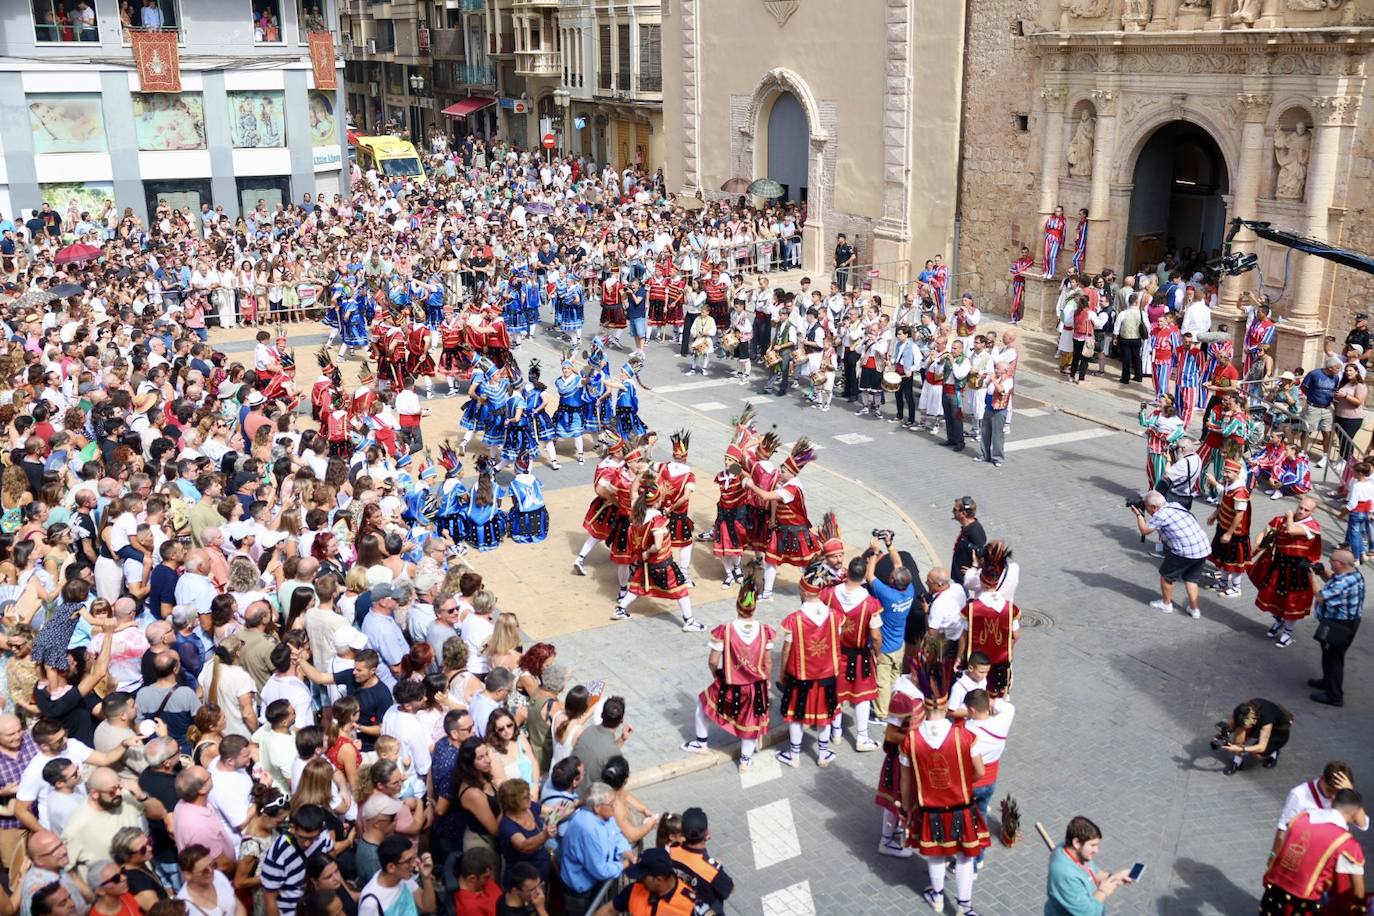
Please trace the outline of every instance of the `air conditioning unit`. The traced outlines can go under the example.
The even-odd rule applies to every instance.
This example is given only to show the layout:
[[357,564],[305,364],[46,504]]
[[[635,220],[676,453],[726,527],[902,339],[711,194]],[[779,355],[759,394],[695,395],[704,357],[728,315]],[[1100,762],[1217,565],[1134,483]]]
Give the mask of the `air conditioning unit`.
[[380,91],[378,82],[373,81],[368,83],[369,94],[375,97],[379,95]]
[[376,54],[377,50],[377,44],[375,39],[369,39],[366,44],[366,48],[368,53]]

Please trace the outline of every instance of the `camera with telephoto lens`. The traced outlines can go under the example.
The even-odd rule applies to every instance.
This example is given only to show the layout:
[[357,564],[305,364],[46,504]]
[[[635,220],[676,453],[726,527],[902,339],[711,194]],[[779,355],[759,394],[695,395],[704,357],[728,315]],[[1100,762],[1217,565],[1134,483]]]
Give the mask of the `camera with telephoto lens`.
[[1215,726],[1217,730],[1215,736],[1210,740],[1210,745],[1213,750],[1219,750],[1225,745],[1231,743],[1232,731],[1231,726],[1225,722],[1217,722]]
[[1124,502],[1125,508],[1132,509],[1145,513],[1145,503],[1143,497],[1137,497],[1135,498],[1127,498]]
[[891,547],[895,534],[893,530],[885,529],[873,529],[871,532],[872,537],[882,542],[886,547]]

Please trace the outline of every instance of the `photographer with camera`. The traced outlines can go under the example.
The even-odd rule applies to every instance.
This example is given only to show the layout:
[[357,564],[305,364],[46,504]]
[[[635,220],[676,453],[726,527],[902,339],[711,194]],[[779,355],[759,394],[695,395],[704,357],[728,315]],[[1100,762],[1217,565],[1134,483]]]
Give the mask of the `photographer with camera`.
[[1281,750],[1288,743],[1293,716],[1284,707],[1267,699],[1256,697],[1238,704],[1227,721],[1217,723],[1217,733],[1211,741],[1211,748],[1231,753],[1233,757],[1223,769],[1223,774],[1228,776],[1243,768],[1248,757],[1260,759],[1264,768],[1272,768],[1277,764]]
[[1135,517],[1141,538],[1157,532],[1164,549],[1164,558],[1159,568],[1161,600],[1150,602],[1150,606],[1168,614],[1173,611],[1173,595],[1175,582],[1183,581],[1188,600],[1188,614],[1194,619],[1200,618],[1199,585],[1211,551],[1210,541],[1205,530],[1188,509],[1166,500],[1160,492],[1151,490],[1139,501],[1126,501]]
[[[902,556],[894,549],[892,531],[878,530],[864,554],[866,565],[864,577],[868,590],[881,605],[881,644],[875,658],[875,672],[878,688],[878,695],[872,707],[877,722],[886,720],[893,685],[901,675],[907,626],[916,598],[916,589],[913,579],[913,568],[907,567]],[[880,561],[888,560],[886,575],[881,577],[878,572]],[[864,733],[859,740],[868,738]]]
[[1318,592],[1313,608],[1319,624],[1314,635],[1321,647],[1322,678],[1308,680],[1309,685],[1320,691],[1310,696],[1314,702],[1337,707],[1343,706],[1344,699],[1343,688],[1345,655],[1359,628],[1366,591],[1366,585],[1355,556],[1350,550],[1341,547],[1330,555],[1330,572],[1319,563],[1311,565],[1312,588]]
[[1174,460],[1164,471],[1161,489],[1169,502],[1190,510],[1201,481],[1203,465],[1201,457],[1197,454],[1198,446],[1197,439],[1186,436],[1177,441]]

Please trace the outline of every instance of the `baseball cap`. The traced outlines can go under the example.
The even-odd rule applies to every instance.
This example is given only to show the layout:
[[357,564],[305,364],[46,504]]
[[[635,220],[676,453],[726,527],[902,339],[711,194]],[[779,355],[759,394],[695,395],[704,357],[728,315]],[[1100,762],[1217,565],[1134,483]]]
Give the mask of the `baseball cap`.
[[646,876],[661,877],[666,877],[674,874],[673,861],[665,849],[655,847],[647,850],[642,854],[636,864],[627,869],[626,876],[632,880],[638,880]]
[[395,600],[398,596],[395,588],[390,581],[376,583],[372,586],[370,592],[371,599],[374,603],[380,600],[390,599]]
[[336,630],[333,636],[333,640],[336,650],[350,649],[360,651],[368,647],[368,639],[364,633],[352,626],[346,625]]

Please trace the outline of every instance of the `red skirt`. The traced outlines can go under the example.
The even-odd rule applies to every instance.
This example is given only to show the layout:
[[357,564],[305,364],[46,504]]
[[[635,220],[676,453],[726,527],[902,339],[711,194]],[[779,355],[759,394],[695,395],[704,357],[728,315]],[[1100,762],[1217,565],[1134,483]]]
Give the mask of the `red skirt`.
[[694,526],[690,516],[684,512],[673,512],[668,514],[668,529],[671,547],[677,548],[688,546],[693,542]]
[[769,537],[770,513],[768,507],[762,507],[751,504],[745,504],[745,524],[747,532],[747,546],[761,553],[766,547]]
[[660,327],[665,324],[667,305],[664,299],[651,298],[648,302],[647,313],[647,322],[650,327]]
[[[1320,900],[1309,900],[1297,897],[1274,885],[1265,885],[1265,891],[1260,901],[1259,916],[1315,916],[1324,911]],[[1351,909],[1352,913],[1359,912]]]
[[614,502],[608,502],[604,497],[598,496],[592,500],[586,513],[582,525],[585,531],[593,538],[603,541],[607,540],[611,529],[611,523],[616,514],[616,508]]
[[900,791],[900,762],[896,745],[884,741],[885,753],[879,776],[878,786],[874,799],[874,804],[896,815],[902,815]]
[[758,739],[767,733],[770,713],[767,681],[759,681],[752,684],[728,685],[717,679],[699,695],[703,711],[708,718],[727,732],[741,739]]
[[749,533],[746,520],[748,506],[742,505],[727,508],[718,505],[717,515],[713,527],[713,554],[718,557],[736,557],[741,555],[748,546]]
[[875,673],[874,661],[870,647],[866,646],[861,648],[841,647],[840,671],[837,680],[839,701],[855,704],[876,699],[879,693]]
[[1309,572],[1309,562],[1304,558],[1281,554],[1275,555],[1266,549],[1257,556],[1249,569],[1250,579],[1257,589],[1256,605],[1262,612],[1276,616],[1284,620],[1301,620],[1310,614],[1313,601]]
[[427,350],[421,354],[409,356],[407,360],[407,371],[413,377],[426,377],[434,375],[436,371],[435,361],[432,353]]
[[627,325],[627,314],[624,306],[618,303],[608,304],[603,303],[600,312],[600,325],[614,329],[624,329]]
[[657,562],[635,561],[631,566],[628,591],[635,596],[675,600],[685,597],[688,593],[686,581],[677,562],[671,559]]
[[1240,573],[1245,571],[1248,567],[1252,552],[1249,535],[1235,535],[1229,543],[1222,542],[1221,537],[1222,533],[1219,529],[1214,535],[1212,542],[1211,562],[1220,570],[1229,573]]
[[822,545],[820,541],[809,527],[785,525],[773,527],[764,549],[765,556],[768,563],[774,565],[790,565],[804,568],[820,552]]
[[830,725],[839,710],[836,681],[834,677],[816,680],[799,680],[789,674],[784,677],[781,702],[781,715],[785,721],[820,727]]
[[605,541],[611,556],[612,562],[618,565],[629,565],[636,562],[636,558],[629,545],[631,523],[629,517],[618,512],[613,513]]
[[907,846],[916,849],[918,854],[929,857],[945,857],[954,855],[975,856],[991,845],[990,836],[984,819],[976,804],[970,803],[965,806],[951,809],[919,808],[908,818]]

